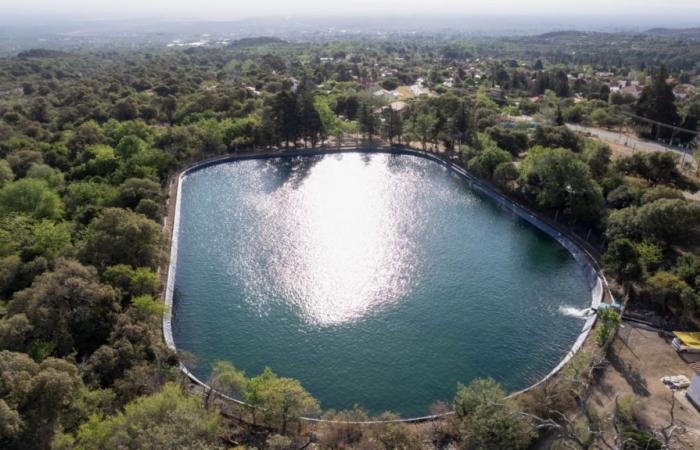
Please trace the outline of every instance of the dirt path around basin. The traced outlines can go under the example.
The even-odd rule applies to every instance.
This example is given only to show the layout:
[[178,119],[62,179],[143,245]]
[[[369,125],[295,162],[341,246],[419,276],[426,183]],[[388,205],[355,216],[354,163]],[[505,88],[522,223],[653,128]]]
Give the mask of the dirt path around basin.
[[685,390],[672,392],[660,381],[661,377],[671,375],[684,375],[692,379],[692,370],[672,347],[668,336],[624,322],[609,352],[607,365],[597,383],[593,387],[590,403],[608,416],[612,414],[616,398],[633,395],[637,398],[634,410],[636,416],[646,425],[653,429],[659,430],[670,423],[670,413],[671,397],[675,395],[674,423],[680,427],[675,435],[674,448],[691,449],[700,449],[700,412],[686,399]]

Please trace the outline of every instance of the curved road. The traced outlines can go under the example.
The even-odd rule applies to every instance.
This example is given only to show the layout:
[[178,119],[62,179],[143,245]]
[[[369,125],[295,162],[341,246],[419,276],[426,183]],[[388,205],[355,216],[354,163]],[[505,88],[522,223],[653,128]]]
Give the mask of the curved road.
[[651,152],[658,152],[673,151],[683,155],[689,155],[693,154],[690,150],[682,148],[663,144],[639,138],[638,137],[598,128],[587,127],[574,124],[566,124],[572,130],[590,134],[604,140],[613,142],[617,144],[625,146],[633,150],[637,150]]

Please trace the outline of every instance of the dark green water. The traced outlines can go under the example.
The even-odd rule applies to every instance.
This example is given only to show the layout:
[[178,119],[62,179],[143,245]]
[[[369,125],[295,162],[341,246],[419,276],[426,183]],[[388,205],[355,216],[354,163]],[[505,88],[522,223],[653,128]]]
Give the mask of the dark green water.
[[461,178],[434,162],[410,155],[349,154],[233,162],[210,167],[187,175],[182,186],[180,231],[173,314],[173,333],[178,348],[194,353],[198,360],[193,372],[206,380],[212,362],[224,358],[253,376],[267,366],[282,375],[298,378],[325,408],[348,408],[357,403],[374,412],[393,410],[405,416],[423,415],[432,401],[451,399],[458,383],[490,375],[510,390],[524,388],[550,371],[564,356],[580,332],[584,322],[569,312],[590,305],[590,293],[580,269],[565,249],[544,234],[470,189]]

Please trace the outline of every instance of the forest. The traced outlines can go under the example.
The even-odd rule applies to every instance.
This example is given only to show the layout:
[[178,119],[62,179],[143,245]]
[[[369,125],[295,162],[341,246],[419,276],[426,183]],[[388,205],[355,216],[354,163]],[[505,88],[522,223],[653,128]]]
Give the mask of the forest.
[[[244,374],[231,362],[217,362],[208,383],[218,391],[246,400],[252,408],[239,408],[191,384],[178,367],[192,356],[171,351],[162,340],[162,271],[167,265],[169,237],[163,227],[170,182],[176,173],[194,163],[228,154],[319,147],[402,145],[434,153],[460,165],[506,195],[570,233],[599,258],[616,297],[631,313],[689,330],[700,322],[700,204],[692,197],[700,188],[700,152],[696,133],[700,119],[700,41],[664,35],[619,35],[614,43],[601,33],[582,36],[567,33],[534,37],[424,43],[408,40],[291,43],[276,39],[248,39],[217,48],[64,51],[36,49],[0,60],[0,447],[5,449],[244,448],[413,449],[417,448],[526,449],[544,439],[560,448],[669,448],[673,438],[644,424],[635,416],[634,399],[620,399],[612,416],[598,415],[586,397],[621,317],[612,311],[601,316],[595,331],[596,345],[578,354],[549,388],[512,398],[491,378],[456,386],[453,403],[432,405],[431,412],[454,412],[447,419],[427,424],[388,423],[369,426],[298,421],[307,414],[339,421],[361,421],[371,419],[361,405],[346,411],[325,411],[300,382],[267,369],[259,374]],[[683,151],[620,154],[606,144],[570,129],[567,123],[622,131],[669,142]],[[687,130],[679,133],[625,116],[625,112]],[[618,88],[621,79],[625,87],[639,86],[638,96]],[[387,411],[373,419],[390,420],[397,416]]]

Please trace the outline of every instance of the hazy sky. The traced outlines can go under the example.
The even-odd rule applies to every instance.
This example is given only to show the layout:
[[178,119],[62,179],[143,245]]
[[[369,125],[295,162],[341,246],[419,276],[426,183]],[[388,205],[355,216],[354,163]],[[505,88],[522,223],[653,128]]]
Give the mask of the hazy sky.
[[77,18],[92,18],[155,17],[224,20],[233,20],[252,16],[289,15],[299,16],[308,15],[329,15],[352,14],[358,15],[389,14],[405,15],[410,14],[484,14],[533,15],[546,14],[569,15],[574,14],[605,15],[609,17],[617,15],[651,15],[658,14],[687,18],[695,14],[700,15],[700,0],[392,0],[173,0],[0,0],[0,15],[68,15]]

